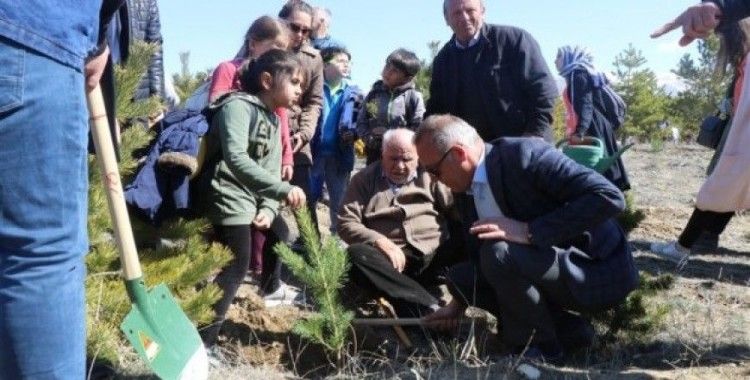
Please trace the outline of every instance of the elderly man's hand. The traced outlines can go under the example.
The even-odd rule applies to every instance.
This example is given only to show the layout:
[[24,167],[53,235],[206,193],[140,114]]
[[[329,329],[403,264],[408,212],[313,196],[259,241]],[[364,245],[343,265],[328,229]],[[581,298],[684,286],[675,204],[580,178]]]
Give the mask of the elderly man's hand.
[[505,217],[497,217],[495,218],[482,219],[475,222],[470,229],[469,232],[476,235],[479,239],[492,240],[502,240],[522,244],[530,244],[528,224],[512,219]]
[[657,38],[681,26],[682,27],[683,35],[679,42],[679,46],[685,46],[691,43],[694,39],[707,37],[711,31],[717,27],[720,22],[721,14],[720,8],[715,4],[711,2],[703,2],[703,3],[689,7],[675,19],[650,34],[651,38]]
[[406,258],[401,248],[394,244],[390,239],[386,238],[382,238],[375,241],[374,246],[389,258],[395,269],[399,272],[403,272],[406,262]]
[[454,298],[445,306],[422,318],[423,325],[430,328],[440,331],[455,331],[458,326],[460,317],[462,317],[466,308],[466,305],[464,305],[455,298]]

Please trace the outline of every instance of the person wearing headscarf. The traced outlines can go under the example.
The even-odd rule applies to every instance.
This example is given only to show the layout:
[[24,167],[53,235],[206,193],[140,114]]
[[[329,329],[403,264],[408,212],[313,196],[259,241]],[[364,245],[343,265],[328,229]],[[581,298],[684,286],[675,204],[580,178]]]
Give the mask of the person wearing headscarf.
[[[609,82],[605,74],[596,70],[593,65],[593,57],[587,49],[576,46],[564,46],[559,49],[555,63],[560,75],[565,78],[566,87],[563,93],[563,99],[566,109],[566,137],[571,144],[582,143],[585,137],[593,137],[601,139],[608,155],[613,155],[617,150],[617,143],[614,130],[620,126],[615,98],[617,96],[609,86]],[[602,174],[623,191],[630,189],[630,183],[622,160],[619,158]]]

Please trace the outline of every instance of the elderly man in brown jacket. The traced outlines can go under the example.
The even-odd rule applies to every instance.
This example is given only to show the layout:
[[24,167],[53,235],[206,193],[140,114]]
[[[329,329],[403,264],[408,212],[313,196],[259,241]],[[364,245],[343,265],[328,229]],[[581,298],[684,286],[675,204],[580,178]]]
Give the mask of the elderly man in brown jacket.
[[371,289],[380,295],[385,295],[393,304],[400,316],[417,316],[438,308],[438,299],[425,288],[436,289],[445,268],[460,259],[455,240],[450,238],[449,227],[461,219],[454,205],[451,191],[419,168],[416,149],[412,142],[413,132],[407,129],[400,128],[387,131],[383,138],[383,147],[381,160],[370,165],[354,175],[348,188],[338,215],[340,238],[349,245],[348,251],[352,265],[350,278],[363,289]]

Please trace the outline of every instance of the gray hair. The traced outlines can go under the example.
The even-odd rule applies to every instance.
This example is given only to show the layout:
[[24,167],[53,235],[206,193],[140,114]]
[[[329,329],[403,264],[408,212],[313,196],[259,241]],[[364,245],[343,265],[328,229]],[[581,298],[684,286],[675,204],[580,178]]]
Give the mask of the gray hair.
[[[452,0],[444,0],[443,5],[443,11],[445,16],[447,17],[447,11],[448,7]],[[481,9],[485,9],[485,1],[483,0],[479,0]]]
[[394,128],[386,131],[383,136],[382,143],[382,148],[400,143],[413,144],[414,137],[415,135],[414,131],[404,128]]
[[448,114],[443,114],[439,115],[432,115],[426,118],[421,125],[414,136],[414,143],[419,144],[423,139],[428,139],[429,145],[434,147],[440,154],[447,152],[453,146],[457,144],[467,147],[473,147],[476,142],[481,139],[475,129],[461,118]]

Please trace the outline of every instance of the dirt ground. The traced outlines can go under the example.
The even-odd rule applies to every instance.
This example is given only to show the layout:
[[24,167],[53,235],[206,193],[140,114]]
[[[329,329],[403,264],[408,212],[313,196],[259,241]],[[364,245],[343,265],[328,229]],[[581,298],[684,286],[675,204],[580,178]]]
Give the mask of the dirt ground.
[[[574,356],[564,367],[534,364],[543,379],[750,379],[750,215],[736,216],[721,237],[719,251],[693,256],[683,271],[676,273],[673,265],[646,251],[650,242],[675,239],[687,221],[712,152],[695,145],[665,145],[660,152],[647,145],[636,146],[624,156],[631,179],[636,206],[647,216],[629,236],[640,272],[657,275],[674,272],[675,284],[652,300],[652,307],[668,310],[664,323],[655,334],[635,340],[628,339],[596,345],[594,350]],[[341,378],[459,379],[521,378],[517,362],[502,359],[498,351],[492,318],[463,333],[462,340],[449,340],[425,335],[421,330],[408,330],[416,349],[406,349],[389,328],[356,329],[358,347],[353,347],[346,365],[335,377]],[[211,379],[263,379],[320,377],[331,373],[320,351],[302,342],[290,331],[295,321],[309,312],[291,307],[264,310],[254,287],[246,285],[241,290],[238,300],[230,311],[222,346],[228,355],[224,366],[212,369]],[[328,225],[326,206],[320,206],[318,212],[321,224]]]

